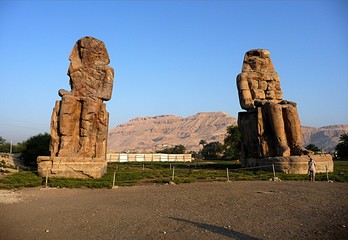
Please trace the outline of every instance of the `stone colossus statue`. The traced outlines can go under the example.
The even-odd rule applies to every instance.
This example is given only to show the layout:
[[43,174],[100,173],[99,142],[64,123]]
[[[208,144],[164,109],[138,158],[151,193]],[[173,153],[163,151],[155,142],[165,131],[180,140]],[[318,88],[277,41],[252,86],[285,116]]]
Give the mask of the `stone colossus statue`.
[[70,80],[71,92],[63,89],[59,90],[59,95],[63,100],[57,101],[52,115],[51,128],[51,156],[67,157],[72,156],[76,157],[105,158],[108,127],[108,113],[103,102],[111,99],[114,75],[114,71],[112,67],[108,66],[110,62],[109,55],[103,42],[92,37],[85,37],[77,41],[69,57],[70,63],[68,74]]
[[275,71],[271,60],[269,51],[262,49],[249,50],[245,55],[241,72],[237,77],[237,86],[241,108],[246,110],[246,112],[240,112],[238,118],[238,124],[241,130],[243,139],[242,148],[242,158],[252,157],[257,158],[263,157],[282,156],[299,155],[304,153],[308,153],[302,146],[302,136],[300,124],[296,103],[284,100],[283,99],[279,76]]

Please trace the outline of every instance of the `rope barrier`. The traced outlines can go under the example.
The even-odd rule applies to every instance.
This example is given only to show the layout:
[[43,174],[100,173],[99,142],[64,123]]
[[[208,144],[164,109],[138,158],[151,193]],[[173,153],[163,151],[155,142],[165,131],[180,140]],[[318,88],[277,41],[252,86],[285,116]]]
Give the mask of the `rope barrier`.
[[234,170],[239,170],[254,169],[261,168],[272,167],[272,165],[264,165],[262,166],[248,167],[235,169],[231,169],[231,171]]
[[[268,168],[274,166],[272,165],[263,165],[261,166],[248,167],[240,168],[234,168],[230,169],[229,167],[229,171],[233,171],[246,170],[255,169]],[[135,165],[131,165],[134,167],[138,167],[142,169],[139,169],[140,172],[147,171],[152,171],[153,169],[145,169],[146,168],[146,164],[139,164],[139,166]],[[36,170],[31,170],[28,168],[19,168],[19,171],[26,172],[38,173],[38,171]],[[117,165],[116,169],[117,173],[134,173],[134,171],[121,171]],[[172,170],[175,166],[170,163],[168,170]],[[211,170],[218,171],[224,171],[226,170],[217,169],[213,169],[213,166]],[[194,167],[193,168],[193,169],[199,170],[199,165],[198,165]],[[180,169],[180,167],[177,167],[178,169],[183,170],[189,170],[191,169],[183,168],[185,169]],[[163,169],[155,169],[153,170],[165,170]],[[209,171],[207,170],[201,169],[201,171]],[[279,164],[273,164],[276,166]],[[280,164],[279,165],[280,167]]]
[[[215,180],[220,181],[224,179],[227,181],[241,179],[249,180],[252,179],[263,179],[276,178],[275,173],[275,166],[281,166],[281,164],[276,164],[237,168],[214,169],[214,165],[207,169],[205,163],[200,169],[199,164],[178,164],[170,163],[157,165],[156,163],[134,163],[125,165],[122,163],[112,164],[108,164],[108,172],[105,178],[100,180],[106,182],[110,181],[110,185],[113,187],[120,185],[131,184],[148,179],[154,183],[159,182],[163,183],[172,181],[185,182],[185,179],[194,180]],[[43,178],[43,184],[47,187],[52,176],[49,169],[45,169],[46,175],[47,177]],[[37,174],[39,171],[23,168],[18,172],[29,172]],[[259,169],[261,170],[267,168],[274,171],[261,172],[253,171]],[[232,165],[225,165],[230,167]],[[328,173],[326,173],[327,177],[328,179]]]

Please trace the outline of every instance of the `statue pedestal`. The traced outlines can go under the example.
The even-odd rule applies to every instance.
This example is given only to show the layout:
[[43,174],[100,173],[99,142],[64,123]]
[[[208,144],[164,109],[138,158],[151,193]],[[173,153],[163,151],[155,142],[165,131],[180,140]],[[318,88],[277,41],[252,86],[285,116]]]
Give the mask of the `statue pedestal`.
[[106,159],[98,158],[69,157],[58,157],[40,156],[37,158],[38,168],[38,174],[42,177],[46,177],[47,172],[49,177],[70,178],[101,178],[107,171],[107,163]]
[[[268,166],[262,170],[272,170],[272,164],[274,164],[275,170],[277,172],[285,173],[290,174],[308,174],[308,163],[309,159],[308,155],[302,155],[300,156],[294,156],[284,157],[280,156],[278,157],[256,158],[248,158],[241,161],[242,167],[247,167]],[[315,154],[310,156],[316,163],[316,173],[325,173],[326,171],[330,172],[334,172],[334,166],[331,154]]]

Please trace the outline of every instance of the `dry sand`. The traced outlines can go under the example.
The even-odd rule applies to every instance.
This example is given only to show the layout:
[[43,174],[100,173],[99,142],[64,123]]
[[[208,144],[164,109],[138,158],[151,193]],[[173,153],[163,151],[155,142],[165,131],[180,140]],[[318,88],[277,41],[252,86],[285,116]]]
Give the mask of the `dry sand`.
[[66,240],[109,239],[267,239],[348,239],[347,231],[348,183],[307,182],[299,181],[287,181],[277,182],[259,181],[243,182],[233,182],[199,183],[176,185],[164,185],[125,187],[114,189],[24,189],[16,191],[0,190],[0,239],[62,239]]

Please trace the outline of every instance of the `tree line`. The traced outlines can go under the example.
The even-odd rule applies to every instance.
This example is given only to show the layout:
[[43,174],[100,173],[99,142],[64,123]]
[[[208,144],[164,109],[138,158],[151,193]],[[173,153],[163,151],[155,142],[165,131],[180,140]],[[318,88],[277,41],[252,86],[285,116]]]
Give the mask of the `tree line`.
[[50,135],[47,133],[40,133],[40,134],[33,136],[22,142],[11,146],[11,143],[7,142],[5,139],[0,136],[0,152],[3,153],[9,153],[11,148],[12,148],[12,153],[20,153],[22,158],[27,165],[36,165],[36,160],[38,156],[49,156],[50,154],[49,149],[50,139]]
[[[241,151],[241,134],[238,126],[232,126],[227,127],[227,134],[225,138],[223,144],[217,141],[209,142],[209,143],[205,140],[200,140],[199,145],[202,145],[202,149],[197,152],[192,151],[188,152],[192,154],[194,158],[199,159],[205,159],[209,160],[216,159],[221,159],[236,160],[240,159]],[[348,160],[348,134],[342,134],[338,144],[335,148],[334,159],[344,160]],[[167,148],[157,152],[162,153],[171,153],[180,154],[185,153],[186,148],[182,145],[178,145],[172,148]],[[322,150],[314,144],[308,144],[305,148],[315,153],[321,152]]]

